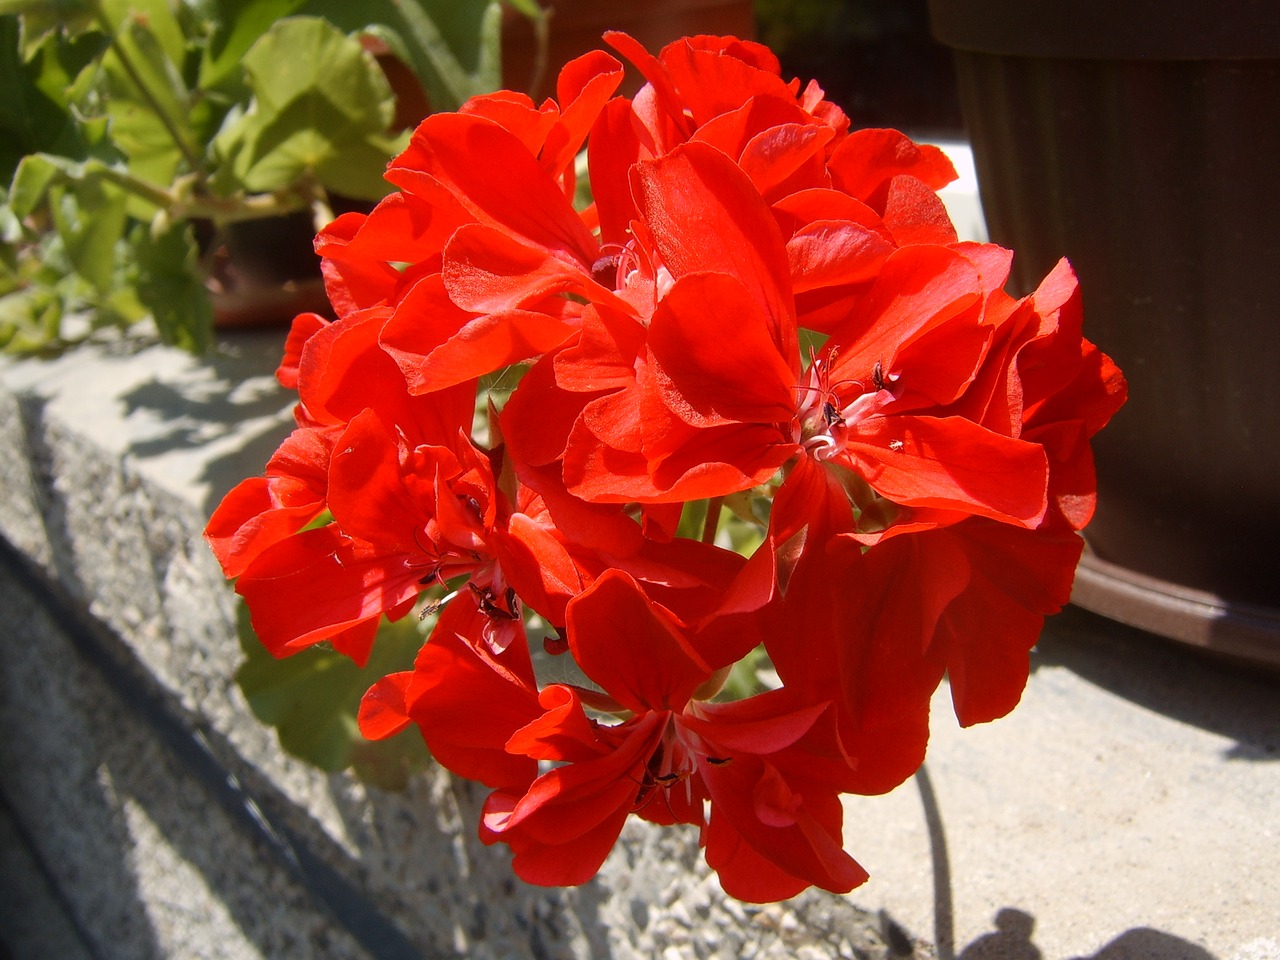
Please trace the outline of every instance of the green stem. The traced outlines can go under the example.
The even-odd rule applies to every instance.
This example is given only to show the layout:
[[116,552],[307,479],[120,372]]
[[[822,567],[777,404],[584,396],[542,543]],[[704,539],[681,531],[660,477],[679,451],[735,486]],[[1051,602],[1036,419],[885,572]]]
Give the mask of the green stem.
[[120,187],[126,191],[145,200],[153,205],[171,211],[177,204],[176,196],[172,191],[141,179],[119,168],[96,165],[86,170],[86,179],[99,178]]
[[486,9],[481,21],[479,36],[479,45],[476,70],[469,77],[468,97],[483,94],[492,93],[503,86],[502,65],[502,34],[503,12],[502,4],[495,0]]
[[111,46],[125,71],[158,118],[193,172],[203,182],[207,175],[200,156],[182,134],[174,120],[168,115],[159,101],[147,85],[117,37],[117,32],[103,9],[99,6],[95,16],[110,39]]
[[627,716],[631,712],[606,693],[576,684],[567,683],[563,685],[576,692],[583,704],[592,709],[617,716]]
[[308,209],[311,202],[310,198],[291,192],[256,194],[235,198],[224,198],[205,196],[183,203],[180,209],[182,217],[196,219],[209,219],[221,223],[233,223],[284,215]]
[[546,9],[540,9],[539,15],[535,17],[530,17],[534,31],[535,45],[532,76],[529,81],[528,91],[532,94],[540,90],[542,82],[547,70],[547,64],[550,34],[550,15]]
[[721,510],[724,500],[724,496],[718,496],[710,499],[707,504],[707,511],[704,521],[703,533],[701,539],[705,543],[713,543],[718,532]]
[[168,212],[173,219],[208,219],[221,224],[253,220],[282,215],[307,209],[317,202],[317,198],[304,188],[268,194],[252,194],[247,196],[221,197],[193,190],[189,192],[182,189],[180,183],[168,189],[155,185],[118,168],[102,166],[93,171],[94,175],[119,187]]
[[421,77],[435,75],[455,102],[448,104],[433,104],[434,109],[455,109],[469,98],[472,86],[471,79],[453,54],[435,23],[415,0],[392,0],[408,29],[413,48],[414,67]]
[[719,694],[723,689],[732,671],[733,665],[731,664],[720,668],[713,672],[691,695],[691,699],[703,701],[710,700]]

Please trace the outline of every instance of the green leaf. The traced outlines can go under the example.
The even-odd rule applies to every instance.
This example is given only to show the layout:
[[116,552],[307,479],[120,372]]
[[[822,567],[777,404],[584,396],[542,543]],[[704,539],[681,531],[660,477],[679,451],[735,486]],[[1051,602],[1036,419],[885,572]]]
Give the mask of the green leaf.
[[[50,154],[32,154],[20,162],[10,189],[10,207],[19,218],[29,216],[45,199],[50,190],[56,186],[69,185],[78,190],[86,189],[101,190],[104,183],[147,201],[152,207],[166,205],[172,200],[164,191],[134,177],[118,166],[91,159],[82,162]],[[96,194],[83,194],[93,199]]]
[[93,0],[0,0],[0,16],[18,15],[21,24],[20,48],[25,59],[30,59],[49,37],[61,32],[74,36],[92,27],[97,17],[98,3]]
[[55,159],[43,154],[33,154],[22,159],[17,166],[9,191],[9,207],[18,218],[26,218],[41,205],[50,186],[63,177],[64,173]]
[[[19,218],[13,211],[9,203],[8,191],[0,186],[0,263],[7,265],[11,264],[16,246],[25,232]],[[1,293],[8,290],[0,290]]]
[[321,19],[297,17],[280,21],[248,51],[243,61],[255,99],[250,110],[222,131],[214,146],[219,155],[229,160],[230,170],[242,188],[258,193],[283,189],[309,177],[317,178],[327,189],[356,199],[379,199],[389,190],[382,176],[387,162],[404,145],[404,138],[387,134],[394,112],[393,95],[380,69],[356,39],[346,36]]
[[81,106],[87,99],[97,76],[99,61],[111,42],[105,34],[94,31],[73,37],[63,36],[42,46],[37,62],[30,65],[40,71],[32,77],[39,90],[53,103],[63,110]]
[[80,219],[92,220],[101,207],[100,200],[80,211],[77,190],[112,192],[112,184],[93,181],[71,181],[50,190],[50,210],[62,228],[36,233],[21,229],[14,237],[6,230],[6,239],[14,244],[6,248],[0,275],[0,350],[17,355],[57,353],[101,329],[123,329],[145,316],[126,273],[129,260],[124,254],[124,245],[119,242],[107,246],[110,255],[85,269],[99,286],[107,278],[105,291],[81,274],[72,254],[83,262],[86,232],[78,228]]
[[433,108],[437,110],[455,109],[467,98],[478,93],[494,92],[500,85],[500,77],[494,66],[493,50],[500,41],[501,9],[496,0],[377,0],[356,4],[346,0],[308,0],[300,12],[321,16],[348,33],[367,28],[367,24],[378,24],[402,38],[405,54],[396,49],[397,55],[412,68],[424,85]]
[[90,137],[79,118],[69,107],[70,100],[79,91],[75,84],[76,75],[81,72],[84,57],[101,47],[87,37],[84,42],[71,43],[55,38],[42,45],[32,58],[25,60],[19,54],[17,40],[17,20],[12,17],[0,17],[0,89],[5,92],[0,98],[0,182],[9,182],[21,157],[34,152],[48,152],[79,158],[85,157]]
[[76,272],[91,284],[99,294],[105,295],[113,289],[117,262],[117,245],[123,235],[127,217],[126,211],[127,195],[117,187],[97,180],[83,180],[72,184],[71,188],[55,187],[50,190],[50,207],[54,222]]
[[40,288],[25,288],[0,297],[0,350],[16,355],[25,355],[39,352],[59,336],[63,311],[62,301],[51,290]]
[[716,699],[722,701],[738,701],[763,692],[768,687],[762,680],[762,675],[767,675],[773,671],[772,663],[764,647],[760,646],[750,652],[734,665],[720,693]]
[[537,20],[546,16],[546,13],[536,0],[505,0],[505,2],[522,15],[532,20]]
[[353,767],[358,776],[385,789],[402,789],[409,774],[423,765],[427,756],[420,734],[414,728],[385,741],[368,742],[360,734],[356,720],[359,704],[366,690],[379,678],[393,672],[410,669],[423,638],[413,617],[394,624],[383,624],[368,663],[363,669],[330,648],[312,647],[280,660],[273,658],[253,635],[246,616],[241,616],[241,639],[246,658],[235,678],[255,715],[263,722],[275,727],[284,750],[328,772]]
[[139,224],[132,238],[137,270],[135,281],[137,296],[153,317],[163,341],[195,353],[205,353],[213,346],[213,305],[199,263],[199,252],[191,223],[172,223],[159,216],[150,229]]
[[[186,41],[165,0],[147,0],[141,3],[129,3],[117,21],[114,44],[103,58],[106,104],[113,140],[127,158],[130,172],[152,184],[168,186],[186,157],[189,166],[198,166],[204,152],[198,148],[191,124],[193,103],[182,72]],[[148,218],[155,211],[135,206],[133,213]]]
[[217,0],[213,5],[216,12],[216,28],[200,65],[199,86],[206,90],[220,87],[241,76],[241,60],[256,40],[270,28],[273,23],[296,12],[306,0]]
[[414,65],[418,72],[427,78],[433,101],[441,109],[454,110],[476,91],[473,80],[454,54],[437,25],[428,13],[414,2],[397,4],[413,43]]
[[173,63],[179,64],[184,60],[187,43],[186,36],[176,14],[176,0],[99,0],[108,22],[114,26],[117,33],[141,24],[153,36],[165,56]]

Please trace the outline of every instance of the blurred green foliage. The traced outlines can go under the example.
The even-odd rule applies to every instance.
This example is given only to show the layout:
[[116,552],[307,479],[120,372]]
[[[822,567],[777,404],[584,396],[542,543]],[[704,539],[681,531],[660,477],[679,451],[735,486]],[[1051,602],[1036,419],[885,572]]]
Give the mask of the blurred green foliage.
[[[308,210],[317,226],[331,218],[334,197],[370,204],[385,195],[384,166],[406,144],[408,133],[392,129],[395,95],[370,48],[386,50],[413,70],[434,109],[454,109],[470,96],[499,88],[502,5],[498,0],[108,0],[0,0],[0,256],[0,348],[20,354],[56,350],[100,327],[124,327],[150,314],[165,341],[199,352],[211,346],[213,312],[206,280],[230,224]],[[543,16],[535,0],[505,0],[527,16]]]

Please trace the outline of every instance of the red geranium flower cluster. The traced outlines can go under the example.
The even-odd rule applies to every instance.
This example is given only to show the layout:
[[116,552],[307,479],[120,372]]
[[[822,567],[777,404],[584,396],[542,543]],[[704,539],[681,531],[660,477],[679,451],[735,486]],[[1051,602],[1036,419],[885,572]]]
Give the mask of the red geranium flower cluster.
[[[1112,362],[1082,338],[1076,278],[1064,262],[1025,300],[1004,293],[1012,255],[996,246],[960,243],[935,191],[955,176],[943,153],[888,130],[856,130],[815,84],[786,83],[767,48],[733,38],[691,37],[652,55],[624,34],[605,37],[648,81],[632,100],[613,96],[624,68],[601,50],[564,67],[553,102],[502,92],[425,120],[386,176],[398,189],[371,213],[340,216],[317,240],[337,321],[298,317],[278,376],[298,390],[297,427],[258,477],[232,490],[209,523],[208,540],[249,606],[259,638],[277,656],[323,641],[363,663],[383,617],[439,613],[412,671],[384,677],[365,695],[360,724],[373,739],[416,725],[441,764],[491,787],[480,835],[510,845],[518,875],[537,884],[579,884],[596,873],[629,816],[700,827],[707,860],[731,895],[754,902],[787,898],[812,885],[843,893],[866,878],[843,848],[841,793],[887,791],[915,772],[924,755],[931,695],[945,675],[962,724],[995,719],[1017,704],[1043,617],[1066,603],[1095,493],[1089,439],[1124,401],[1124,382]],[[735,701],[720,694],[731,668],[762,646],[781,684]],[[543,644],[561,682],[539,682],[525,629],[531,612],[546,629]],[[759,534],[740,553],[730,545],[720,517],[757,519]],[[573,205],[584,144],[593,203]]]

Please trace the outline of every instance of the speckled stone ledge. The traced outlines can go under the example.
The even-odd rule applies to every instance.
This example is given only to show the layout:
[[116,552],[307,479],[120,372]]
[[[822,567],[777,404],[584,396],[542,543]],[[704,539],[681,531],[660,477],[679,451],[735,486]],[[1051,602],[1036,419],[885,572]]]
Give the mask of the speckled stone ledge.
[[812,893],[782,906],[750,907],[726,899],[698,856],[696,834],[632,824],[597,880],[574,890],[542,890],[513,880],[504,850],[483,847],[474,832],[483,792],[434,768],[417,776],[403,794],[383,793],[343,774],[325,774],[289,757],[253,715],[232,679],[241,656],[235,628],[235,599],[199,535],[211,508],[238,479],[258,472],[290,424],[290,398],[273,381],[282,333],[247,333],[230,336],[207,361],[138,340],[85,346],[55,360],[0,361],[0,535],[14,549],[0,573],[4,669],[0,677],[0,759],[3,799],[30,838],[89,954],[101,957],[470,957],[474,958],[883,957],[878,921],[841,898]]

